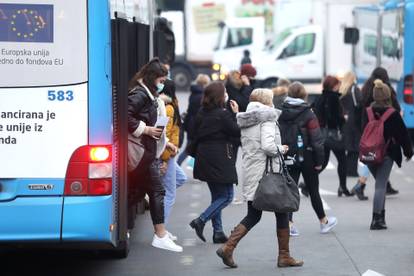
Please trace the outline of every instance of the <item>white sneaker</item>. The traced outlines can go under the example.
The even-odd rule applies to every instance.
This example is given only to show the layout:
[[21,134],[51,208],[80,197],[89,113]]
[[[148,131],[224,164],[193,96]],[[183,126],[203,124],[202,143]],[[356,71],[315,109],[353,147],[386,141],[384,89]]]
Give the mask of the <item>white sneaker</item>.
[[168,234],[161,238],[154,234],[154,237],[152,242],[152,246],[157,248],[171,251],[176,252],[182,252],[183,250],[183,248],[182,247],[177,245],[169,238]]
[[169,238],[173,241],[177,241],[178,239],[178,237],[173,235],[173,234],[167,231],[166,232]]
[[328,217],[328,222],[325,224],[320,223],[320,230],[321,234],[325,234],[329,232],[336,226],[338,222],[336,218],[337,217]]

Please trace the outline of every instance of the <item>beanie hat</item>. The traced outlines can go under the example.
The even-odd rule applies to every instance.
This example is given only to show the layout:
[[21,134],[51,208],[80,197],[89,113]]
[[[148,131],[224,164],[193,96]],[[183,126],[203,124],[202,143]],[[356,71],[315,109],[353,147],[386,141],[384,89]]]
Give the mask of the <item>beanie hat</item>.
[[257,72],[255,68],[250,64],[243,64],[241,67],[240,71],[241,75],[244,75],[248,77],[253,78],[256,76]]
[[376,104],[383,106],[390,106],[391,104],[391,91],[388,85],[384,83],[383,82],[383,81],[379,79],[374,80],[373,98]]

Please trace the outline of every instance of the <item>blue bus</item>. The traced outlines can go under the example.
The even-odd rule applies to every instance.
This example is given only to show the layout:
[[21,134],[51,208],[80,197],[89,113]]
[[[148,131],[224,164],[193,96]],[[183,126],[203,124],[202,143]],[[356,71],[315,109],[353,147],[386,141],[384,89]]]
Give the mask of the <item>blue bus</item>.
[[84,0],[9,0],[0,4],[0,246],[43,244],[60,247],[72,247],[108,251],[119,257],[126,257],[128,253],[129,233],[136,208],[128,203],[129,188],[126,162],[127,112],[127,84],[130,77],[155,53],[152,33],[154,8],[151,0],[140,0],[140,10],[136,17],[128,16],[124,1]]
[[360,82],[364,81],[368,78],[375,67],[381,66],[387,69],[389,73],[391,81],[396,88],[397,96],[403,110],[404,121],[409,129],[414,130],[414,109],[413,86],[414,58],[414,0],[410,0],[400,1],[394,0],[392,1],[383,1],[381,5],[371,6],[359,7],[354,10],[354,22],[358,35],[354,36],[353,47],[353,63],[354,69]]

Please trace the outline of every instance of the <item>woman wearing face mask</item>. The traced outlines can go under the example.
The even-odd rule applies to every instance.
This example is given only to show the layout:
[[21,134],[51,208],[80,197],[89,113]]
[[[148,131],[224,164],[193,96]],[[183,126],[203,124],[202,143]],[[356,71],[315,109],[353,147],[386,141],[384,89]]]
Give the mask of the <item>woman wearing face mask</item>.
[[[225,109],[225,88],[223,84],[219,82],[214,82],[205,87],[202,103],[202,107],[196,117],[195,130],[195,157],[194,178],[207,182],[211,195],[211,204],[201,215],[189,224],[195,230],[198,237],[205,242],[206,240],[203,234],[203,230],[206,223],[212,219],[214,233],[213,238],[213,243],[223,243],[228,240],[223,230],[221,214],[222,210],[231,203],[234,195],[233,184],[237,182],[237,176],[235,164],[236,160],[236,153],[233,142],[234,139],[240,139],[240,130],[236,122],[235,116],[229,111]],[[238,104],[234,101],[230,101],[231,109],[232,113],[239,113]]]
[[[156,122],[159,115],[165,114],[165,107],[160,99],[158,99],[158,93],[163,90],[166,77],[168,72],[164,65],[156,58],[155,58],[142,67],[140,71],[133,77],[129,84],[128,107],[128,129],[130,134],[138,138],[140,138],[145,150],[144,155],[138,166],[130,175],[131,183],[131,190],[137,190],[142,191],[148,195],[150,199],[150,211],[155,233],[153,238],[152,245],[157,248],[178,252],[182,252],[182,248],[174,243],[165,228],[164,221],[164,201],[165,191],[160,179],[160,166],[159,157],[166,147],[172,151],[177,151],[176,147],[168,142],[163,131],[155,127]],[[136,201],[135,195],[130,192],[128,202],[131,207]]]
[[347,173],[345,147],[342,137],[343,133],[343,127],[345,123],[345,119],[342,107],[340,103],[340,97],[339,88],[341,84],[337,78],[332,76],[327,76],[323,83],[323,91],[315,106],[315,112],[318,118],[320,126],[323,131],[325,140],[324,146],[325,150],[325,159],[322,170],[326,167],[329,161],[330,153],[332,151],[337,159],[338,163],[337,169],[340,182],[340,185],[338,189],[338,198],[344,194],[347,197],[352,195],[347,188],[346,183]]

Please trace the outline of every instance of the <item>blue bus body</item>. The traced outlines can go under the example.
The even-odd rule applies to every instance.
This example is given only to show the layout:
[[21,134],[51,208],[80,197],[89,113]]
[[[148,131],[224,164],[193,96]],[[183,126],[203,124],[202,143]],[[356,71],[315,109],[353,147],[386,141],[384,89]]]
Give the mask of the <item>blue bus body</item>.
[[389,1],[377,6],[369,6],[356,8],[354,11],[355,27],[359,29],[360,36],[359,41],[353,48],[353,63],[359,82],[362,83],[367,79],[374,68],[378,66],[382,66],[388,70],[392,84],[396,87],[397,97],[402,108],[404,121],[406,125],[409,129],[414,129],[414,112],[413,89],[414,55],[414,0],[396,1]]
[[[85,144],[79,144],[69,157],[59,162],[68,163],[64,177],[31,177],[26,174],[20,178],[17,172],[9,173],[9,171],[18,171],[15,167],[4,165],[0,169],[0,243],[15,243],[36,242],[63,245],[73,243],[91,243],[101,245],[105,248],[116,248],[126,233],[120,233],[118,228],[120,216],[116,214],[119,203],[118,193],[120,184],[113,173],[118,163],[113,131],[114,118],[113,113],[111,42],[111,23],[109,1],[97,0],[79,0],[85,5],[87,30],[87,79],[81,84],[47,85],[40,83],[21,86],[9,85],[0,85],[0,109],[7,109],[7,104],[4,99],[14,99],[19,92],[26,93],[30,90],[42,97],[48,93],[53,99],[52,91],[57,85],[60,90],[72,88],[74,97],[81,94],[77,87],[87,87],[87,102],[82,102],[86,108],[86,122],[78,122],[86,125],[85,133],[87,140]],[[34,20],[45,14],[41,9],[47,8],[43,0],[31,0],[31,6],[25,1],[12,1],[9,6],[0,6],[0,12],[11,19],[0,21],[0,29],[11,23],[9,41],[0,42],[0,46],[11,48],[32,47],[33,49],[48,48],[49,44],[36,43],[32,41],[17,41],[20,36],[36,36],[36,34],[23,31],[14,39],[13,26],[20,24],[17,20],[22,13],[30,14]],[[34,151],[26,151],[23,155],[17,145],[9,145],[5,139],[0,141],[0,154],[12,146],[22,159],[24,156],[37,161],[32,163],[34,173],[37,167],[41,172],[46,164],[54,165],[49,156],[53,156],[53,152],[48,152],[48,144],[37,144],[44,149],[37,157],[33,156],[36,146],[29,143]],[[53,3],[54,9],[50,8],[49,16],[64,22],[65,18],[75,14],[60,8],[68,0],[58,0]],[[109,154],[95,163],[87,159],[92,157],[92,149],[100,147],[107,150]],[[52,106],[59,117],[60,111],[73,103],[56,101]],[[54,24],[54,42],[59,44],[59,25]],[[105,171],[105,179],[99,179],[100,169],[109,169],[111,171]],[[1,119],[0,124],[6,125],[15,120]],[[33,110],[42,108],[41,104],[33,103]],[[58,122],[62,124],[72,124],[67,120]],[[48,20],[42,30],[37,29],[38,34],[47,27]],[[19,169],[25,173],[27,165]],[[68,132],[64,136],[78,135]],[[91,178],[91,172],[99,174]],[[0,136],[8,134],[0,131]],[[4,71],[9,70],[3,66]],[[60,147],[67,146],[63,143]],[[84,174],[81,178],[80,173]]]

